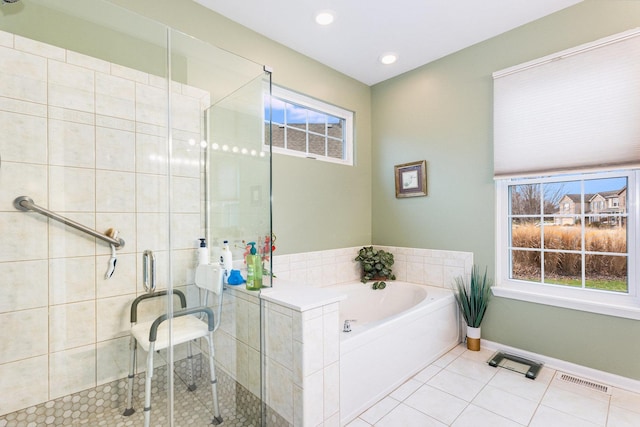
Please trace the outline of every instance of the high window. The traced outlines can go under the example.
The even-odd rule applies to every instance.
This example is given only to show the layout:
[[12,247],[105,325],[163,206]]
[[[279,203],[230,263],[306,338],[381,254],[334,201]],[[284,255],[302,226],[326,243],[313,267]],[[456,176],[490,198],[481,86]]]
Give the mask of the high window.
[[[271,97],[266,99],[265,106],[265,137],[271,132],[272,147],[274,152],[284,154],[333,162],[349,165],[353,165],[353,112],[332,105],[304,95],[279,87],[273,86]],[[269,128],[269,119],[272,120]]]

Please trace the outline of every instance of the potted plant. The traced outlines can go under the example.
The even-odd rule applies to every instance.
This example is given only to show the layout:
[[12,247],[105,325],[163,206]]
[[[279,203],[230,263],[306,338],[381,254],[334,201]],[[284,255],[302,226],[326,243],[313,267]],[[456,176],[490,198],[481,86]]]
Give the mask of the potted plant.
[[381,249],[376,249],[371,246],[361,248],[355,260],[360,262],[361,268],[361,282],[365,283],[370,280],[376,280],[373,287],[375,289],[383,289],[386,285],[383,280],[395,280],[395,276],[392,271],[392,267],[394,263],[394,255]]
[[487,277],[487,268],[483,275],[475,264],[472,268],[469,284],[462,276],[455,278],[455,295],[461,314],[466,322],[467,328],[466,336],[467,338],[467,349],[474,351],[480,351],[481,323],[485,314],[491,294],[491,288],[493,285],[493,281]]

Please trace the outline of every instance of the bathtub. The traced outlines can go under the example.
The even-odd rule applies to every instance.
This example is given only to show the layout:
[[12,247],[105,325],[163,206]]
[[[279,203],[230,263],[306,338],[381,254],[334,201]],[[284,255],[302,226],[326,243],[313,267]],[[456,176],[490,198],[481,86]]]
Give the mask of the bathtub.
[[[341,425],[346,424],[432,362],[458,344],[460,327],[457,307],[451,290],[441,288],[394,281],[388,282],[385,290],[371,290],[371,284],[355,283],[328,287],[347,294],[347,298],[340,302],[340,399]],[[351,320],[351,332],[343,332],[344,320]]]

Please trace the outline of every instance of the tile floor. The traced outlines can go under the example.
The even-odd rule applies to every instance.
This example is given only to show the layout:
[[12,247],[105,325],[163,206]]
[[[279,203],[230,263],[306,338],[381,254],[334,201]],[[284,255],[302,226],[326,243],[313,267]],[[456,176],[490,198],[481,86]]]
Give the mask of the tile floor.
[[472,427],[516,427],[520,426],[541,427],[640,427],[640,394],[612,387],[609,394],[556,379],[556,371],[545,366],[535,380],[526,379],[524,375],[502,368],[491,368],[486,362],[494,352],[487,350],[476,352],[468,351],[464,345],[459,345],[409,380],[347,425],[347,427],[429,427],[433,426]]

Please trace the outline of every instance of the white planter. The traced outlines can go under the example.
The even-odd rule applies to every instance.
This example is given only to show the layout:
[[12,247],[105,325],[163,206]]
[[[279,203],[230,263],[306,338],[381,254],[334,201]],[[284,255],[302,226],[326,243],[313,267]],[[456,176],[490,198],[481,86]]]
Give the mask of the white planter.
[[481,330],[480,326],[476,328],[467,326],[467,334],[466,332],[467,340],[467,349],[474,351],[480,351]]

